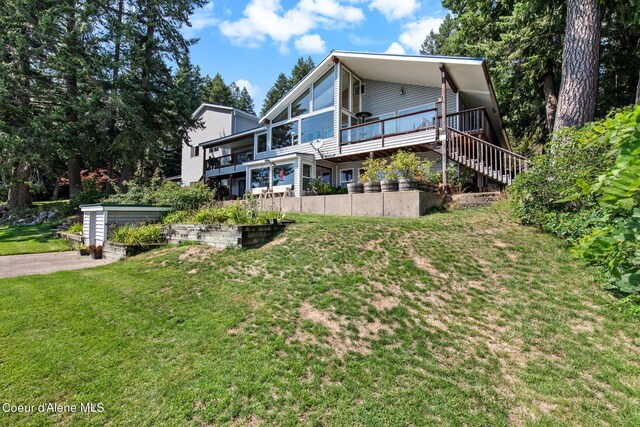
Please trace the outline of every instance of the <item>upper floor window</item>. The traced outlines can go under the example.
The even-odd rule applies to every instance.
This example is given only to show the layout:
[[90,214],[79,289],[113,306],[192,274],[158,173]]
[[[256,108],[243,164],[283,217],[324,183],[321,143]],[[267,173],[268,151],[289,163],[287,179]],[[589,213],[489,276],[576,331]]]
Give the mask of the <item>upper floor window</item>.
[[289,117],[289,112],[288,107],[287,107],[274,118],[274,123],[280,122],[288,119]]
[[309,112],[310,102],[310,91],[306,90],[302,95],[291,104],[291,114],[292,118]]
[[271,148],[274,149],[282,148],[298,144],[298,124],[297,120],[292,122],[288,123],[278,126],[272,128]]
[[268,134],[264,133],[263,134],[259,134],[257,137],[257,152],[259,153],[266,152],[267,150],[267,135]]
[[199,155],[199,146],[192,146],[190,152],[190,156],[193,157],[198,157]]
[[334,95],[333,90],[334,86],[333,69],[331,69],[313,85],[313,109],[315,111],[330,107],[334,105]]

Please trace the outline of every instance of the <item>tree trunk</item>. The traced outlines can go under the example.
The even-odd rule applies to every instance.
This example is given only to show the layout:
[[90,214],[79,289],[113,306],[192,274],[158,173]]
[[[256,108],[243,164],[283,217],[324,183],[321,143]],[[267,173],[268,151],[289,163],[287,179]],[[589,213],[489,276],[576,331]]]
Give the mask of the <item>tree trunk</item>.
[[554,128],[554,123],[557,107],[558,100],[554,82],[554,77],[552,68],[549,62],[547,72],[544,77],[543,88],[545,100],[545,112],[546,110],[545,125],[547,134],[552,132]]
[[25,163],[21,163],[12,168],[11,175],[11,185],[8,192],[7,204],[11,210],[18,209],[24,209],[31,206],[31,197],[28,184],[31,173],[31,168],[29,164]]
[[82,162],[81,157],[75,156],[68,161],[69,194],[70,201],[73,202],[80,190],[81,184],[81,172]]
[[126,191],[128,188],[126,182],[130,180],[132,176],[132,168],[130,164],[129,163],[125,163],[122,167],[120,177],[119,176],[118,186],[121,191]]
[[561,82],[559,94],[557,112],[554,125],[554,130],[564,127],[574,126],[579,127],[594,119],[596,104],[599,63],[600,32],[601,10],[598,0],[568,0],[567,7],[567,21],[563,53]]

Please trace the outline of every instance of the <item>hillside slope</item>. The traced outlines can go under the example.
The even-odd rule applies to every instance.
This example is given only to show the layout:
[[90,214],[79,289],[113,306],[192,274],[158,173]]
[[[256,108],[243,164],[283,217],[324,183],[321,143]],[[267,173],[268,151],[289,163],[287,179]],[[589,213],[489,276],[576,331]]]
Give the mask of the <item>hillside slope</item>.
[[501,206],[485,209],[432,215],[415,220],[299,216],[296,224],[261,249],[216,251],[200,246],[167,248],[101,268],[42,276],[0,280],[0,387],[3,401],[17,404],[102,402],[106,411],[92,414],[0,414],[0,421],[33,425],[45,423],[112,425],[288,425],[301,424],[348,425],[520,425],[530,423],[545,425],[640,425],[640,321],[623,316],[607,307],[610,297],[598,287],[593,271],[571,258],[559,240],[515,224]]

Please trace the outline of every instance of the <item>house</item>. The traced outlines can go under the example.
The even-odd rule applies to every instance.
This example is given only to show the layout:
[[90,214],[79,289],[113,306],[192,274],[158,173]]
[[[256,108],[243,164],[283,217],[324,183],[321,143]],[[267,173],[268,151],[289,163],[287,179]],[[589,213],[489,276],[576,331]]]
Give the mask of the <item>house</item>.
[[[192,118],[198,120],[201,125],[189,132],[189,141],[182,146],[181,174],[180,180],[183,185],[188,185],[194,182],[203,181],[203,165],[204,153],[201,144],[245,131],[259,126],[259,118],[234,108],[204,103],[193,113]],[[229,147],[221,147],[209,151],[209,158],[215,157],[219,158],[231,152]],[[244,160],[236,156],[235,161]]]
[[484,59],[469,58],[399,55],[333,51],[257,122],[258,127],[244,130],[237,128],[223,135],[213,135],[194,138],[196,154],[204,156],[199,170],[195,161],[189,158],[190,179],[197,180],[201,175],[206,182],[228,185],[232,196],[242,196],[247,190],[257,194],[268,187],[277,192],[299,196],[314,177],[335,187],[357,182],[363,159],[387,157],[401,149],[418,153],[422,158],[437,161],[443,166],[452,161],[471,168],[477,173],[477,184],[481,189],[491,182],[502,185],[511,183],[516,174],[526,168],[527,159],[512,152],[504,129]]

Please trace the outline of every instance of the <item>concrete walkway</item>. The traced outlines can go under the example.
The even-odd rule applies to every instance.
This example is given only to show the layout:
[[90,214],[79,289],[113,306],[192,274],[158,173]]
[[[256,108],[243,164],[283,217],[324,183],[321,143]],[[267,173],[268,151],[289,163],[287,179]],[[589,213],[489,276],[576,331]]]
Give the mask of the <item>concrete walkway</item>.
[[99,260],[94,260],[89,256],[82,256],[78,255],[77,251],[67,251],[65,252],[55,252],[35,254],[16,255],[0,256],[0,278],[12,277],[37,274],[45,274],[59,271],[74,270],[99,266],[115,261],[103,259]]

